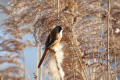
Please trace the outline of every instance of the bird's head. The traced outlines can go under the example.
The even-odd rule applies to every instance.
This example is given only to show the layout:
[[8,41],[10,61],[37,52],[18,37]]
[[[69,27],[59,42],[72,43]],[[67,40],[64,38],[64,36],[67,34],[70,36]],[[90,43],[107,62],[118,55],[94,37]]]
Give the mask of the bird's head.
[[57,26],[55,27],[59,32],[64,30],[63,27],[64,26],[59,25],[61,26]]

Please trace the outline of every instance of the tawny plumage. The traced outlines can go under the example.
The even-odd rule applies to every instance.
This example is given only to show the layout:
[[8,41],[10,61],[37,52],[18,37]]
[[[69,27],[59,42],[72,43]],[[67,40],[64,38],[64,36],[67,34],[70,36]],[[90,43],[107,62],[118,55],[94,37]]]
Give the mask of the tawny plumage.
[[63,28],[62,26],[56,26],[51,32],[48,36],[45,44],[45,50],[41,59],[40,60],[38,67],[39,68],[44,60],[44,59],[46,56],[49,50],[50,49],[54,50],[54,49],[58,44],[59,46],[60,40],[61,42]]

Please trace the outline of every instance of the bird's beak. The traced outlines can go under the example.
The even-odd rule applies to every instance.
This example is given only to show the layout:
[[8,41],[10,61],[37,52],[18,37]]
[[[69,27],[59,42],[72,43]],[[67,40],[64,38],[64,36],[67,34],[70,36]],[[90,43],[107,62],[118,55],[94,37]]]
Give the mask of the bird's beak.
[[64,27],[62,25],[62,30],[64,30]]
[[61,29],[64,30],[64,28]]

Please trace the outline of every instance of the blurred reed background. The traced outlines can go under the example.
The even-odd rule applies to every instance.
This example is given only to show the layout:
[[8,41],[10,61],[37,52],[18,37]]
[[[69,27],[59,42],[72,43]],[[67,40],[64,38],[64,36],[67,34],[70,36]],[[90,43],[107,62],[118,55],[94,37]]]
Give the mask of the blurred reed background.
[[[0,78],[4,80],[35,80],[33,79],[39,80],[39,77],[34,78],[34,74],[38,76],[38,70],[36,66],[39,61],[39,56],[43,49],[46,37],[50,31],[54,28],[55,25],[63,25],[65,29],[64,28],[63,37],[61,43],[63,46],[64,59],[62,63],[62,67],[65,74],[64,80],[120,80],[120,0],[11,0],[7,6],[8,1],[4,0],[0,0],[0,23],[1,21],[0,30]],[[56,80],[52,74],[51,73],[47,74],[44,72],[49,69],[47,69],[43,65],[42,70],[43,74],[41,80],[52,80],[52,79]],[[53,75],[57,73],[52,73]]]

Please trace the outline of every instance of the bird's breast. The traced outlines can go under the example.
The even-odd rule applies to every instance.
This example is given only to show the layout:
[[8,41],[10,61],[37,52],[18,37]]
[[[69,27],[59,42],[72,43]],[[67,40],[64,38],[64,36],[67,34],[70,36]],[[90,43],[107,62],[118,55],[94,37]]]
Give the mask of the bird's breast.
[[55,44],[51,47],[54,51],[56,47],[60,45],[59,44],[62,38],[62,31],[56,35],[56,37]]
[[61,40],[62,36],[62,29],[59,33],[58,35],[57,33],[57,38],[60,38]]

